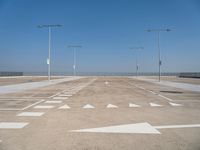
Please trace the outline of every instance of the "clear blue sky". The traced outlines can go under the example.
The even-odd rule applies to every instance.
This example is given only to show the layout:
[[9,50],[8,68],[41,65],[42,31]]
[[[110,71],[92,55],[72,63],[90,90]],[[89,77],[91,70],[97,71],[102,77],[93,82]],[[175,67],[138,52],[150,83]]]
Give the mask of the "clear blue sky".
[[156,34],[145,32],[146,29],[165,28],[170,28],[173,32],[161,32],[161,52],[163,64],[161,69],[165,72],[194,71],[200,71],[200,2],[197,0],[62,0],[0,0],[0,71],[21,71],[44,72],[47,70],[46,59],[48,55],[48,29],[38,29],[36,25],[47,24],[62,24],[63,28],[52,29],[52,71],[57,72],[68,72],[72,71],[73,59],[73,51],[66,46],[70,44],[79,44],[83,46],[77,53],[77,65],[78,71],[85,72],[135,72],[135,52],[130,50],[129,47],[136,46],[143,46],[144,50],[139,53],[140,72],[153,72],[158,70],[157,64],[158,55]]

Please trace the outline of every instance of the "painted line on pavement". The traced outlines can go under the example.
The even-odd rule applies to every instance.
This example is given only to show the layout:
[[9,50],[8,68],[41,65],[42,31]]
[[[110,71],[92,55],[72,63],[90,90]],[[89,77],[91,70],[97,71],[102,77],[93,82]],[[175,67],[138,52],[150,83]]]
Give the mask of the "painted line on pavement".
[[69,98],[67,97],[53,97],[53,99],[60,100],[67,100]]
[[34,108],[39,109],[50,109],[55,107],[51,105],[37,105],[39,106],[35,106]]
[[20,116],[24,117],[22,116],[27,117],[39,117],[43,115],[45,113],[43,112],[23,112],[16,115],[22,117]]
[[19,129],[23,128],[30,123],[24,122],[0,122],[0,129]]
[[42,101],[39,101],[28,106],[21,109],[21,110],[25,110],[31,107],[43,102],[45,100],[40,100]]
[[62,101],[56,101],[48,100],[50,101],[46,101],[43,103],[55,104],[62,103]]

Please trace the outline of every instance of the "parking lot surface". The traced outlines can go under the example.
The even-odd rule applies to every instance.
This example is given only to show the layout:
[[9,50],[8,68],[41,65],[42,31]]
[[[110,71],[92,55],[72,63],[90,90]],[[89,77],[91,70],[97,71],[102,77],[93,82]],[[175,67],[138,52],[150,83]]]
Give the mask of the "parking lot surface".
[[0,150],[42,150],[46,149],[51,150],[64,150],[68,149],[79,150],[126,150],[139,149],[158,150],[163,149],[200,150],[200,93],[163,85],[155,84],[150,82],[127,77],[86,77],[72,81],[68,81],[39,88],[12,93],[0,94]]

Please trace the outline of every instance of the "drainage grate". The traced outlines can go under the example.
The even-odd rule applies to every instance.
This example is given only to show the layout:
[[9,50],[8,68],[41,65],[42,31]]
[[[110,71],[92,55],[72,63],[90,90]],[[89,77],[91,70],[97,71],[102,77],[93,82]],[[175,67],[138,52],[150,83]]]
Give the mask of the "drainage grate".
[[183,92],[177,91],[161,91],[159,92],[167,93],[180,94],[184,93]]

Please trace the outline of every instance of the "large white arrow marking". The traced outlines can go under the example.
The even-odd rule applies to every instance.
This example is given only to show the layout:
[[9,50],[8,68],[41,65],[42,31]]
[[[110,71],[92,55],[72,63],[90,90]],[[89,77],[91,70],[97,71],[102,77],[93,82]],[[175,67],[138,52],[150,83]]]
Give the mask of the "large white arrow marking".
[[69,132],[85,132],[102,133],[134,133],[151,134],[161,134],[157,129],[175,128],[185,128],[200,127],[200,124],[196,124],[180,125],[176,125],[158,126],[152,126],[148,123],[146,122],[144,123],[128,124],[124,125],[112,126],[96,128],[84,129],[76,130],[72,130]]

